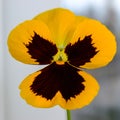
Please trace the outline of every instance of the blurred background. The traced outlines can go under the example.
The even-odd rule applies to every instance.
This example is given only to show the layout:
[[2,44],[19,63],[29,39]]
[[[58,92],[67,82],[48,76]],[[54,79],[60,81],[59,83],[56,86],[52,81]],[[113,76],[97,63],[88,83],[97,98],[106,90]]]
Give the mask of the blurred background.
[[115,34],[117,41],[118,50],[116,55],[113,61],[106,67],[100,69],[87,71],[88,72],[92,74],[98,81],[100,84],[101,88],[99,94],[93,102],[88,106],[80,110],[78,110],[72,111],[72,116],[73,120],[120,120],[120,46],[119,48],[120,44],[120,0],[74,0],[74,3],[73,0],[63,0],[62,2],[62,6],[66,8],[70,9],[76,13],[77,15],[81,15],[86,16],[100,20],[103,23]]
[[32,18],[39,13],[51,8],[60,7],[68,8],[78,15],[86,16],[97,19],[103,23],[115,34],[117,41],[118,51],[113,61],[106,67],[95,70],[86,71],[90,73],[99,81],[101,87],[100,91],[98,95],[95,99],[90,105],[83,108],[84,109],[76,110],[72,111],[72,120],[120,120],[120,71],[119,73],[120,67],[120,28],[120,0],[43,0],[36,1],[30,0],[0,0],[0,18],[2,22],[0,22],[0,27],[3,29],[0,29],[0,40],[2,44],[0,44],[0,83],[0,120],[39,120],[66,120],[65,111],[58,106],[53,108],[47,109],[37,109],[27,105],[20,97],[18,87],[23,78],[29,74],[34,72],[43,67],[44,66],[35,66],[25,65],[13,59],[8,52],[6,44],[8,35],[11,30],[18,24],[23,21]]

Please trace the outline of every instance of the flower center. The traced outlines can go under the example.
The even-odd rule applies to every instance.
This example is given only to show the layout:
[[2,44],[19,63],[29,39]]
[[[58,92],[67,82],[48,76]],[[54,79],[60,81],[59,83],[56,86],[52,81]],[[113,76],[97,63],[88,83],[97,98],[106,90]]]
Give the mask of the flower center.
[[57,64],[61,64],[60,65],[65,63],[68,59],[66,53],[65,54],[64,50],[58,50],[57,54],[53,56],[53,62],[54,60]]

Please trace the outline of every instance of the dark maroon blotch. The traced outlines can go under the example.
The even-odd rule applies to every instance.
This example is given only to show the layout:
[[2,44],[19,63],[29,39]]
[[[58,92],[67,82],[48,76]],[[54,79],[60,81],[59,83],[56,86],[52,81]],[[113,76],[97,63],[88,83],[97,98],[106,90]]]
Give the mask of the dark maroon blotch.
[[68,100],[72,97],[74,98],[84,90],[85,86],[83,84],[84,80],[85,81],[83,77],[78,74],[78,69],[75,68],[71,66],[67,63],[66,63],[63,65],[57,65],[54,61],[52,64],[45,68],[41,70],[41,74],[37,76],[34,80],[33,84],[30,87],[34,94],[44,97],[48,100],[52,100],[55,95],[59,90],[65,100],[67,101]]
[[67,45],[65,49],[65,53],[67,54],[69,63],[78,67],[79,66],[81,66],[88,62],[90,62],[91,58],[92,58],[100,51],[97,51],[97,48],[93,46],[95,44],[91,42],[93,41],[92,40],[91,36],[93,35],[87,35],[89,36],[84,36],[86,37],[82,40],[80,40],[80,37],[77,42],[76,42],[72,45],[71,43]]
[[34,35],[29,43],[30,44],[25,44],[26,48],[27,46],[28,52],[31,56],[31,58],[36,59],[36,62],[39,62],[41,64],[47,64],[51,63],[51,62],[53,58],[52,58],[57,52],[58,51],[56,45],[46,39],[45,39],[36,33],[34,31]]

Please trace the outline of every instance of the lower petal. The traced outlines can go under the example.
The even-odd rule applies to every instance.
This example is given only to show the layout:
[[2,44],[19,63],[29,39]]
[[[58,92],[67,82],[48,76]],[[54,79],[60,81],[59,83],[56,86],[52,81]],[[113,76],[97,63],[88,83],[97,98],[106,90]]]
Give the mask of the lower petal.
[[56,105],[60,105],[62,108],[67,109],[75,109],[83,107],[89,104],[97,94],[99,89],[99,86],[95,79],[90,75],[82,71],[77,71],[79,70],[75,68],[66,63],[61,65],[57,65],[56,63],[52,63],[52,64],[48,66],[40,71],[37,71],[37,72],[30,75],[21,83],[20,87],[21,93],[20,93],[22,98],[26,100],[27,103],[35,107],[44,107],[42,108],[51,107]]
[[35,107],[42,108],[46,108],[54,106],[53,102],[54,104],[55,102],[54,103],[55,99],[54,98],[51,102],[51,100],[47,100],[46,98],[41,96],[37,96],[30,88],[30,87],[34,81],[35,77],[37,77],[40,73],[41,75],[41,71],[38,71],[30,75],[26,78],[25,78],[21,84],[20,83],[19,89],[21,90],[20,95],[23,99],[25,99],[26,102],[31,105]]
[[79,71],[78,74],[83,77],[85,81],[84,81],[83,85],[84,83],[85,88],[84,90],[74,97],[72,97],[66,102],[65,100],[61,98],[61,100],[59,100],[59,104],[62,108],[70,110],[77,109],[79,109],[86,106],[87,105],[91,103],[98,93],[99,91],[99,85],[97,81],[96,81],[94,77],[93,77],[89,74],[85,72],[81,71]]

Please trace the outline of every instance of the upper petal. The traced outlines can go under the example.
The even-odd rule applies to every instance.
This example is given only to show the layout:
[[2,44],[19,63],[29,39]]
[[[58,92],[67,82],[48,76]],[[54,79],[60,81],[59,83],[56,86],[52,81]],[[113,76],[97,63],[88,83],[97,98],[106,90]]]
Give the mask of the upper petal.
[[113,58],[116,52],[116,45],[115,36],[102,24],[99,21],[91,19],[84,19],[83,21],[78,24],[76,30],[75,28],[74,34],[70,42],[66,48],[66,54],[68,55],[68,59],[70,63],[78,67],[79,66],[90,69],[97,68],[104,66],[110,62]]
[[12,30],[8,38],[8,47],[11,54],[14,58],[24,63],[31,64],[46,64],[51,63],[51,62],[53,58],[51,57],[57,53],[57,48],[55,44],[52,40],[51,34],[48,28],[43,22],[35,20],[30,20],[22,23]]
[[71,28],[74,24],[76,18],[74,14],[70,11],[66,9],[61,8],[57,8],[55,9],[49,10],[40,14],[33,19],[41,20],[46,24],[47,24],[52,34],[54,40],[58,48],[64,48],[66,44],[65,42],[68,32],[70,32]]

